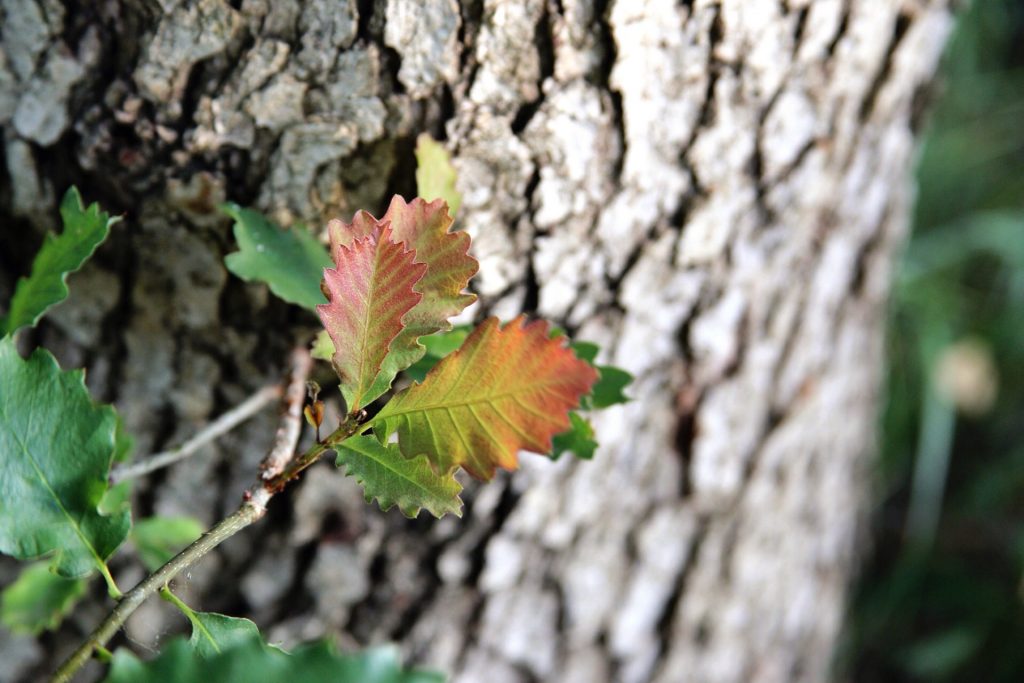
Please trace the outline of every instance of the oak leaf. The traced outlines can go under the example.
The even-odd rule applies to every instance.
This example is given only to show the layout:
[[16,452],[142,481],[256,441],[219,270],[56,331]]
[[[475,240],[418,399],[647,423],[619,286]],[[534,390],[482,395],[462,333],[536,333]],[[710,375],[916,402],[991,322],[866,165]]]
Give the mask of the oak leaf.
[[317,311],[333,343],[334,349],[332,362],[341,379],[341,389],[349,410],[353,412],[363,407],[390,387],[392,374],[381,391],[374,389],[374,383],[395,340],[404,329],[403,318],[424,296],[412,288],[425,274],[427,265],[413,262],[415,254],[402,243],[391,241],[391,226],[385,223],[376,227],[373,231],[333,250],[336,267],[324,270],[323,289],[330,303],[317,305]]
[[450,231],[452,219],[443,200],[428,202],[418,198],[408,203],[396,195],[383,218],[378,220],[365,211],[358,212],[349,224],[334,219],[328,226],[331,242],[331,254],[336,265],[348,258],[348,249],[357,241],[390,228],[390,241],[403,244],[405,248],[414,252],[414,262],[427,268],[412,289],[422,297],[401,319],[402,329],[392,340],[375,378],[363,395],[363,405],[387,391],[398,372],[406,369],[424,356],[426,349],[419,341],[420,337],[451,329],[450,319],[475,300],[475,295],[463,292],[470,278],[477,272],[478,262],[468,254],[470,238],[464,233]]
[[492,478],[496,467],[515,469],[518,449],[544,453],[552,451],[552,437],[570,428],[569,412],[588,393],[598,376],[596,371],[564,344],[564,339],[549,337],[547,323],[540,321],[528,322],[521,316],[502,327],[496,318],[488,318],[468,337],[460,349],[439,362],[420,384],[415,383],[391,400],[373,420],[374,432],[384,442],[397,430],[399,447],[406,458],[425,453],[437,470],[445,474],[460,466],[473,476],[484,480]]

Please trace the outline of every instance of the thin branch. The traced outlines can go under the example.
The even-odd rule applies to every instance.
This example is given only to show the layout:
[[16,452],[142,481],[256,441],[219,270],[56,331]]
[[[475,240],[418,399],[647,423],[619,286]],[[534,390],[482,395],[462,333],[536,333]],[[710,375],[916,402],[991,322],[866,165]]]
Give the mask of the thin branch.
[[96,651],[107,643],[136,609],[149,597],[181,572],[195,563],[221,543],[263,517],[270,499],[300,473],[315,462],[324,454],[355,433],[360,427],[358,414],[348,417],[332,434],[286,465],[280,474],[269,480],[260,479],[254,489],[247,491],[242,504],[235,512],[217,524],[196,541],[128,592],[113,610],[78,649],[64,662],[50,680],[54,683],[66,683],[85,664]]
[[178,448],[156,454],[144,460],[135,463],[117,466],[110,473],[109,479],[111,486],[127,479],[136,478],[165,467],[191,456],[204,446],[218,438],[257,413],[265,406],[281,397],[283,390],[280,384],[265,386],[236,407],[223,414],[192,437]]
[[312,368],[313,360],[306,346],[299,346],[294,349],[291,356],[292,372],[284,398],[286,409],[275,437],[274,445],[260,466],[262,480],[267,481],[271,480],[282,472],[294,455],[301,431],[306,390],[306,381]]

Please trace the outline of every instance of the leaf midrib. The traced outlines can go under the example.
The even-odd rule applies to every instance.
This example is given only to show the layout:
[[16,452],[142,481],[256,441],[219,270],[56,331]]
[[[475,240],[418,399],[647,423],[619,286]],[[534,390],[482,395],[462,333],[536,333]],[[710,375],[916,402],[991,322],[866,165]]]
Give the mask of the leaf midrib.
[[[546,382],[532,384],[528,387],[523,387],[497,394],[481,398],[452,403],[444,402],[418,406],[413,406],[409,408],[399,408],[387,413],[387,408],[380,413],[375,420],[406,415],[416,413],[449,409],[453,408],[468,407],[485,404],[489,404],[508,397],[515,397],[519,394],[536,389],[546,390],[553,385],[559,384],[558,379]],[[535,411],[530,411],[537,415]]]

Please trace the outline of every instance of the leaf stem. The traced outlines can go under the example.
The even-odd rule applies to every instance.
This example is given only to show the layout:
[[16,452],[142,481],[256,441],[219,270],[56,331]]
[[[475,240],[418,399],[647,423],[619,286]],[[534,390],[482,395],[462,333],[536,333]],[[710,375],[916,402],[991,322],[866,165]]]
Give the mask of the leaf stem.
[[107,585],[109,595],[115,599],[120,599],[123,595],[110,572],[109,568],[105,562],[101,562],[100,565],[99,570]]
[[194,564],[221,543],[263,517],[270,499],[324,454],[354,434],[360,428],[360,415],[350,415],[331,435],[288,463],[279,474],[269,479],[260,478],[256,486],[246,492],[242,505],[233,513],[221,521],[188,547],[129,591],[105,619],[70,657],[60,666],[51,679],[51,683],[63,683],[71,680],[72,676],[83,666],[98,649],[104,647],[136,609],[149,597],[181,572]]

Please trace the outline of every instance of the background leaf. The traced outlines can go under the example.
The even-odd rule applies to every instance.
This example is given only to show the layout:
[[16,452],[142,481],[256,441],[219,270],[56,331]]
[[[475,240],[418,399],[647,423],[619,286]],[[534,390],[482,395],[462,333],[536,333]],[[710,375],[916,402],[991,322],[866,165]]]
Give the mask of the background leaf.
[[24,568],[15,582],[4,588],[0,601],[0,621],[14,633],[37,635],[42,631],[55,629],[78,600],[85,593],[86,581],[79,579],[67,579],[53,573],[46,562],[30,564]]
[[415,518],[424,507],[439,519],[447,512],[461,517],[462,500],[458,497],[462,487],[451,474],[443,475],[435,472],[424,455],[411,459],[406,459],[394,444],[382,444],[375,438],[368,436],[354,436],[341,443],[337,448],[337,465],[346,467],[348,474],[354,476],[364,489],[367,501],[376,498],[382,510],[386,511],[396,504],[406,517]]
[[553,459],[557,459],[563,453],[567,451],[572,452],[575,456],[585,460],[592,459],[598,445],[594,437],[594,429],[590,422],[575,411],[569,413],[570,423],[570,429],[554,436],[552,449],[549,456]]
[[108,577],[104,561],[125,539],[130,527],[130,512],[125,509],[107,518],[96,509],[107,488],[107,479],[115,445],[115,415],[112,408],[95,404],[87,392],[82,371],[62,372],[50,352],[38,348],[27,361],[19,356],[11,337],[0,340],[0,551],[20,559],[29,559],[53,552],[53,566],[63,577],[81,577],[98,568]]
[[225,265],[233,273],[245,281],[259,281],[268,284],[272,292],[285,301],[299,305],[311,310],[326,301],[320,290],[323,269],[332,266],[327,250],[304,228],[281,229],[258,212],[229,203],[222,207],[223,211],[235,220],[234,236],[240,250],[225,256]]
[[139,555],[140,561],[151,571],[155,571],[202,534],[204,527],[197,519],[185,516],[171,517],[156,516],[135,521],[130,537]]
[[604,365],[598,365],[599,379],[595,384],[590,395],[591,406],[596,409],[600,409],[627,402],[629,398],[624,394],[624,389],[632,382],[633,378],[631,374],[617,367]]
[[303,646],[290,653],[268,647],[261,642],[251,641],[238,644],[210,657],[202,657],[182,639],[173,640],[153,661],[142,662],[126,649],[118,649],[105,683],[195,683],[200,680],[221,683],[279,683],[283,681],[310,683],[325,681],[332,683],[445,683],[442,675],[427,672],[403,670],[395,650],[389,647],[372,649],[356,655],[340,655],[329,644],[321,643]]
[[459,350],[442,360],[427,376],[422,384],[414,384],[391,400],[372,422],[381,442],[397,429],[400,449],[409,458],[425,452],[439,472],[446,473],[460,466],[476,477],[490,480],[496,467],[515,469],[518,449],[547,453],[552,449],[551,437],[570,427],[568,413],[591,388],[597,378],[597,371],[581,360],[559,338],[549,339],[547,324],[541,320],[528,323],[521,316],[501,328],[496,318],[489,318],[470,335]]
[[443,145],[433,139],[430,135],[423,133],[418,136],[415,154],[417,160],[416,179],[418,196],[428,201],[439,199],[444,200],[452,217],[456,216],[461,205],[462,198],[455,185],[457,174],[450,161],[450,157]]
[[424,275],[427,265],[413,262],[415,253],[390,240],[391,230],[386,224],[379,233],[357,239],[333,252],[336,262],[335,267],[324,270],[324,288],[330,302],[317,306],[317,312],[334,345],[333,364],[341,379],[341,389],[349,411],[355,412],[389,389],[396,374],[385,376],[379,383],[375,381],[392,344],[403,330],[403,318],[423,297],[412,288]]
[[72,186],[65,195],[60,208],[64,231],[58,236],[47,235],[41,248],[34,260],[30,276],[18,281],[8,315],[0,321],[0,333],[11,333],[25,326],[34,326],[49,308],[68,297],[67,275],[79,269],[109,234],[109,227],[121,219],[117,217],[112,218],[95,203],[85,208],[78,190]]
[[424,356],[404,372],[411,380],[422,382],[428,372],[443,358],[458,349],[468,336],[472,329],[470,325],[459,325],[450,330],[419,338],[420,343],[424,345],[426,351]]

